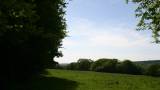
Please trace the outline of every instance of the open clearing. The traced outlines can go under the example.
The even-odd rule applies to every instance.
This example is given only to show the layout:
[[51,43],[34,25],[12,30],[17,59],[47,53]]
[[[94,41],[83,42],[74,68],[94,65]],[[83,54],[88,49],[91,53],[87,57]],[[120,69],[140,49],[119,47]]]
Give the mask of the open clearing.
[[33,81],[33,85],[32,89],[37,90],[75,90],[160,90],[160,78],[156,77],[143,76],[139,75],[131,75],[119,74],[103,73],[84,71],[78,71],[62,70],[50,69],[48,70],[49,74],[46,77],[34,82]]

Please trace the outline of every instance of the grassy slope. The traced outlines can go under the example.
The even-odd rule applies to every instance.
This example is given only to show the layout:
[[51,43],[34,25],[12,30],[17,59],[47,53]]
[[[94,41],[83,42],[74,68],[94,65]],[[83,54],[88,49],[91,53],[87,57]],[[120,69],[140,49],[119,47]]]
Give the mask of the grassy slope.
[[[49,75],[47,77],[51,78],[53,77],[58,79],[56,80],[52,79],[58,83],[54,83],[53,86],[57,85],[55,86],[57,87],[52,90],[160,90],[160,78],[149,77],[145,76],[127,75],[118,74],[102,73],[92,72],[76,71],[58,70],[51,69],[47,71],[49,71]],[[66,81],[64,84],[63,80]],[[51,87],[50,89],[47,90],[51,90]],[[58,80],[60,81],[57,81]],[[65,88],[62,88],[63,87]]]

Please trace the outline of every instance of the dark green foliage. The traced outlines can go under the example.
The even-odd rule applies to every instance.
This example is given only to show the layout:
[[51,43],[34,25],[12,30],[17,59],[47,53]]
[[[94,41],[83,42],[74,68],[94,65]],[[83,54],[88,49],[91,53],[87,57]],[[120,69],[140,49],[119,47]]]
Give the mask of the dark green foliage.
[[94,62],[90,59],[80,59],[76,62],[73,62],[67,65],[67,69],[70,70],[76,70],[89,71],[92,63]]
[[92,64],[91,69],[91,70],[95,71],[104,72],[116,72],[116,65],[118,61],[117,59],[107,59],[103,58],[105,59],[99,59]]
[[55,69],[59,67],[59,63],[55,61],[50,61],[46,64],[48,69]]
[[78,68],[78,64],[75,62],[73,62],[71,63],[66,66],[68,70],[77,70]]
[[[96,71],[100,70],[99,69],[99,67],[100,69],[104,62],[105,64],[106,60],[106,59],[98,59],[98,60],[94,62],[91,66],[91,70]],[[108,60],[109,59],[107,59],[107,60]]]
[[156,76],[160,76],[160,64],[152,64],[154,65],[150,65],[147,70],[146,73],[147,75]]
[[136,15],[136,16],[140,18],[140,20],[137,26],[138,26],[138,30],[151,30],[153,34],[153,36],[155,39],[156,43],[159,43],[160,42],[159,38],[160,34],[159,36],[160,26],[160,12],[159,14],[160,10],[160,0],[125,0],[128,1],[126,2],[131,1],[137,4],[138,6],[136,10],[135,9]]
[[57,69],[64,69],[73,70],[90,71],[90,70],[93,71],[99,72],[116,73],[128,74],[137,75],[143,75],[156,76],[160,76],[160,66],[159,64],[153,65],[155,64],[151,64],[150,66],[142,64],[140,64],[137,62],[133,62],[129,60],[126,60],[122,62],[118,61],[118,59],[109,59],[104,58],[100,59],[96,60],[98,61],[93,61],[89,59],[80,59],[76,62],[71,63],[67,65],[63,65],[59,68]]
[[78,70],[89,71],[92,63],[94,62],[90,59],[79,59],[77,62],[77,68]]
[[103,67],[103,71],[106,72],[114,73],[117,72],[116,67],[116,66],[118,62],[116,59],[114,59],[109,61],[108,61],[104,63],[102,67]]
[[37,75],[46,68],[48,67],[48,62],[52,62],[54,57],[58,57],[62,55],[61,54],[57,49],[61,47],[61,43],[62,39],[66,36],[66,31],[65,30],[66,26],[64,17],[63,17],[65,13],[64,9],[65,7],[65,1],[63,0],[0,0],[0,55],[1,59],[0,68],[2,74],[0,76],[0,82],[6,83],[6,84],[19,81],[24,81],[26,78],[26,80],[32,76]]
[[119,73],[132,74],[138,75],[142,74],[142,68],[139,66],[128,60],[126,60],[118,64],[117,65],[117,70]]

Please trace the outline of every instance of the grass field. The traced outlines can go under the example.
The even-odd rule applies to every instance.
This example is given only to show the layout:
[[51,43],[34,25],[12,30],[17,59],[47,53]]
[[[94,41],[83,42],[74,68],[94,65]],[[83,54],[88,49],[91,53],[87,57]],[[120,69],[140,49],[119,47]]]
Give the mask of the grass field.
[[78,71],[60,70],[50,69],[48,70],[49,74],[44,77],[38,78],[32,81],[32,82],[29,86],[19,86],[19,88],[22,88],[18,90],[23,90],[23,88],[21,87],[25,87],[25,89],[24,90],[160,90],[160,78],[144,76],[132,75],[115,74],[107,73],[89,72],[82,71]]
[[[52,77],[57,78],[58,82],[58,86],[56,83],[55,85],[57,85],[56,89],[59,90],[93,90],[160,90],[160,78],[151,77],[145,76],[128,75],[118,74],[102,73],[92,72],[76,71],[58,70],[47,70],[49,71],[49,75],[46,77]],[[62,87],[66,87],[64,88],[62,89]],[[65,82],[62,81],[64,80]],[[52,85],[54,86],[54,84]],[[55,90],[54,88],[53,90]],[[59,87],[61,88],[58,88]]]

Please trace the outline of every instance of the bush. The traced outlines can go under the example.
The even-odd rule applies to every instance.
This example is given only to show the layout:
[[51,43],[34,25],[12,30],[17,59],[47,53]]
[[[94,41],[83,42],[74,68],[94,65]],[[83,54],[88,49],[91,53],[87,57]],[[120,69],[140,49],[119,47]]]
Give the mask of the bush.
[[107,72],[114,73],[118,70],[116,70],[117,60],[111,60],[109,61],[108,61],[103,64],[103,68],[104,70],[102,71]]
[[147,75],[154,76],[160,76],[160,64],[152,64],[154,65],[150,65],[147,70],[146,73]]
[[77,62],[77,69],[80,70],[89,71],[92,63],[94,62],[90,59],[79,59]]
[[134,74],[137,75],[142,74],[142,68],[139,66],[128,60],[124,60],[126,61],[121,62],[118,64],[117,65],[117,72],[120,73],[130,74]]
[[118,61],[117,59],[100,59],[96,61],[92,64],[91,69],[91,70],[101,72],[116,72],[116,65]]
[[77,70],[78,68],[78,66],[76,62],[73,62],[69,64],[66,66],[66,69],[71,70]]

